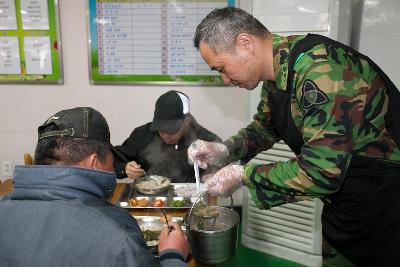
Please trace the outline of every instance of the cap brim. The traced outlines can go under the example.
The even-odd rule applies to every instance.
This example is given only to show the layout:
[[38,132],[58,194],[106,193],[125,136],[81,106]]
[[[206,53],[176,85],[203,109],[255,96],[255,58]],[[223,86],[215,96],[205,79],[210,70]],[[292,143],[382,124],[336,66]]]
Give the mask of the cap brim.
[[152,130],[155,131],[170,133],[174,133],[178,132],[181,128],[184,121],[184,119],[170,120],[157,119],[153,119],[152,126]]

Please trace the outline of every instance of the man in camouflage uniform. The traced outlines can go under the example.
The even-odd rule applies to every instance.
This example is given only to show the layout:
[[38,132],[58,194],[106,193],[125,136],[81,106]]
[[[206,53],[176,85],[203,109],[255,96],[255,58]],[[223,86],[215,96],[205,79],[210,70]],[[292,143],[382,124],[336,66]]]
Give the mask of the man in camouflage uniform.
[[[385,261],[387,266],[392,266],[400,241],[400,155],[398,133],[391,128],[400,115],[393,114],[398,96],[397,90],[384,73],[366,57],[341,44],[319,36],[294,36],[284,37],[272,34],[257,20],[243,10],[231,7],[212,11],[197,27],[193,42],[210,68],[219,71],[223,81],[249,90],[254,89],[260,81],[264,81],[258,111],[251,123],[222,144],[197,140],[188,150],[189,160],[197,161],[202,168],[219,160],[225,166],[204,184],[210,193],[222,196],[232,193],[243,182],[248,188],[257,208],[264,209],[283,204],[318,197],[325,201],[322,217],[323,235],[326,240],[356,266],[379,266]],[[268,149],[282,139],[297,155],[288,161],[269,164],[245,164],[260,152]],[[228,164],[240,159],[244,165]]]

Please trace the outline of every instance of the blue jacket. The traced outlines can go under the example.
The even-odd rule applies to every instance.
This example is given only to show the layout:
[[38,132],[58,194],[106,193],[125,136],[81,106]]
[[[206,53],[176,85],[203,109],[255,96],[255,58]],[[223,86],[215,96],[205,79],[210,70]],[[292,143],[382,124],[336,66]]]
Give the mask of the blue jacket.
[[[52,266],[160,266],[158,260],[149,253],[138,224],[125,210],[112,205],[105,200],[115,186],[115,174],[101,171],[73,167],[51,166],[17,166],[14,173],[14,191],[6,197],[0,198],[0,266],[36,266],[41,267]],[[161,266],[187,266],[184,262],[174,258],[162,260]]]

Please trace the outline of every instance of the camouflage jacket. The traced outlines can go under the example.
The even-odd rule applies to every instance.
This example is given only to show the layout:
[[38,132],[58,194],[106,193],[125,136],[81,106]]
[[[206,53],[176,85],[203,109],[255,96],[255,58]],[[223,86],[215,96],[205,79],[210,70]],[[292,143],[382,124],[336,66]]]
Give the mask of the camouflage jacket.
[[[287,162],[280,162],[259,165],[249,164],[244,165],[245,175],[243,180],[258,208],[267,208],[286,203],[317,197],[322,197],[338,191],[345,177],[346,172],[354,155],[385,160],[391,162],[400,163],[400,152],[385,128],[384,119],[388,104],[388,97],[381,79],[367,61],[359,59],[354,60],[353,55],[340,48],[326,49],[326,45],[320,44],[298,57],[294,70],[292,99],[290,108],[294,124],[303,138],[304,143],[299,154]],[[271,110],[268,104],[268,81],[265,81],[263,86],[257,111],[251,123],[225,142],[230,152],[227,163],[240,159],[246,162],[262,151],[269,149],[281,139],[275,130],[271,120]],[[288,73],[288,55],[292,46],[305,36],[294,36],[284,37],[273,34],[273,62],[276,90],[286,90]],[[305,90],[311,85],[315,90]]]

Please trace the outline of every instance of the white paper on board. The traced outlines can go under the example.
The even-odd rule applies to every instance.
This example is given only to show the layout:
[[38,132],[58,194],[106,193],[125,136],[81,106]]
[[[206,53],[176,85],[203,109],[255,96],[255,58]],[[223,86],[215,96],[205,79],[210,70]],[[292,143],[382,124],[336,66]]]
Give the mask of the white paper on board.
[[25,30],[49,30],[48,5],[47,0],[20,0],[20,7],[22,22],[22,28]]
[[15,1],[13,0],[0,0],[0,30],[16,30],[18,29],[16,16],[15,5]]
[[20,60],[19,47],[18,37],[14,36],[4,36],[0,37],[0,74],[21,74]]
[[30,36],[28,37],[24,37],[24,49],[26,69],[26,74],[52,74],[51,48],[50,43],[50,36]]

